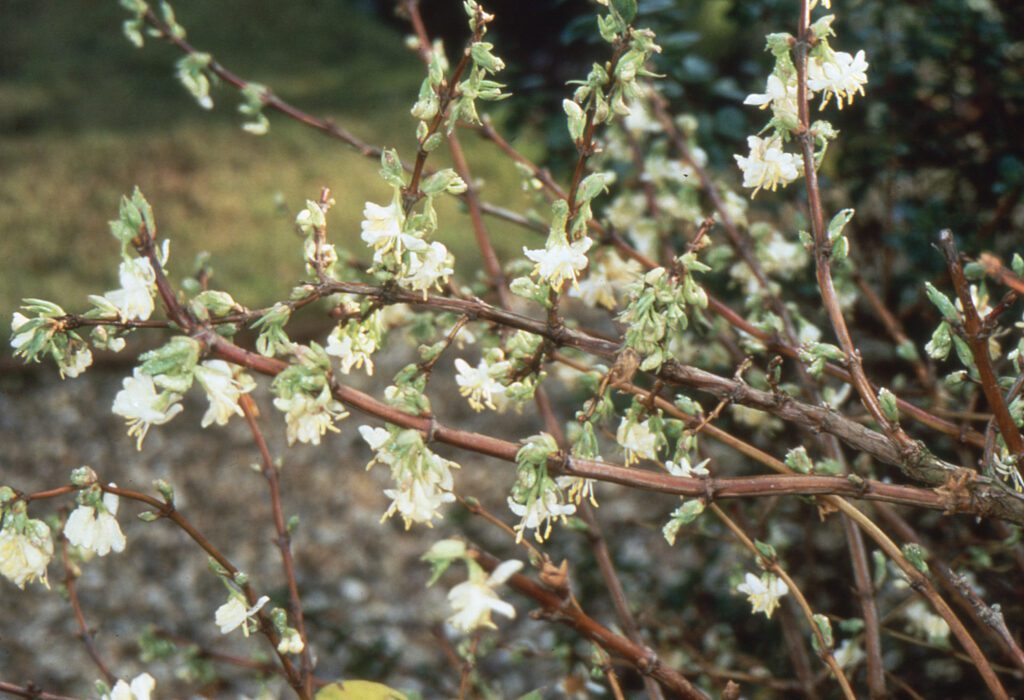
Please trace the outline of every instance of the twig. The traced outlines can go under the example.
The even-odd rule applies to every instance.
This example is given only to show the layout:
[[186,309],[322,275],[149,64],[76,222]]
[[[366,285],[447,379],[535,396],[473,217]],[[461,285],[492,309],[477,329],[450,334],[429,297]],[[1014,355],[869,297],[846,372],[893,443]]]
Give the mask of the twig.
[[112,684],[116,681],[116,677],[102,658],[92,633],[87,624],[77,591],[77,583],[78,573],[74,564],[70,561],[68,548],[69,544],[67,538],[61,534],[60,540],[61,558],[65,572],[64,583],[79,631],[79,635],[89,656],[108,684]]

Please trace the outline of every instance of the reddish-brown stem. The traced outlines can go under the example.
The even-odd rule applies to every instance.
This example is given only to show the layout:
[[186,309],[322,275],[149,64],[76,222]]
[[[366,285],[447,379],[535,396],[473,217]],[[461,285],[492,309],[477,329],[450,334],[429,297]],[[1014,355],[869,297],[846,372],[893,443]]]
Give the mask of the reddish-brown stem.
[[[1014,458],[1024,458],[1024,439],[1012,417],[1002,394],[989,352],[988,334],[983,332],[982,323],[972,297],[969,284],[965,276],[952,233],[947,229],[940,233],[939,246],[945,258],[956,293],[961,305],[963,316],[963,336],[971,351],[981,382],[981,386],[1007,448]],[[1020,464],[1014,466],[1020,473],[1024,468]]]
[[253,399],[248,394],[240,396],[239,403],[260,455],[262,464],[262,473],[267,482],[271,499],[273,518],[276,535],[275,543],[279,549],[289,594],[291,612],[296,628],[304,645],[301,654],[301,676],[307,695],[313,695],[313,666],[310,645],[305,626],[303,608],[296,578],[294,560],[291,548],[291,537],[286,524],[281,498],[280,477],[279,471],[275,466],[265,439],[257,421],[258,410]]
[[65,572],[64,583],[68,597],[79,631],[79,635],[89,656],[108,684],[113,684],[116,680],[116,676],[112,673],[100,654],[91,630],[87,624],[77,591],[77,575],[69,557],[67,537],[60,536],[61,558]]
[[[100,485],[103,491],[145,504],[153,509],[159,516],[172,522],[183,531],[204,551],[222,567],[233,580],[241,572],[215,545],[170,503],[159,500],[147,494],[124,488],[108,485]],[[306,693],[299,671],[287,656],[276,649],[281,639],[264,609],[256,612],[259,622],[259,628],[273,648],[283,668],[289,683],[299,697],[305,700],[310,700],[311,696]],[[250,582],[240,586],[248,604],[253,607],[259,598]]]
[[43,691],[31,683],[25,686],[19,686],[8,682],[0,681],[0,693],[5,693],[17,697],[25,698],[29,700],[83,700],[80,698],[46,692]]
[[[540,583],[522,574],[514,574],[507,582],[508,586],[535,601],[542,609],[541,615],[559,623],[567,625],[608,652],[623,658],[642,674],[651,676],[675,697],[697,700],[707,700],[707,696],[692,684],[679,672],[661,663],[649,650],[610,630],[596,621],[579,608]],[[486,571],[493,571],[501,560],[479,550],[471,550],[477,561]]]

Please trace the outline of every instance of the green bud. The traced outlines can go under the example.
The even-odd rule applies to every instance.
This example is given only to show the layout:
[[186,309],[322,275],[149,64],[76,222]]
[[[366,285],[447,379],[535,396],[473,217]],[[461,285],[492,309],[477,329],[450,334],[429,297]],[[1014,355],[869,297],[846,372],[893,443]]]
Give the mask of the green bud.
[[769,562],[773,562],[777,560],[777,553],[775,548],[771,544],[755,539],[754,542],[754,546],[762,557]]
[[952,344],[951,330],[948,322],[942,321],[933,333],[930,340],[925,346],[925,350],[929,357],[938,360],[944,360],[948,357]]
[[898,423],[899,419],[899,413],[896,396],[887,388],[881,388],[878,394],[878,398],[882,411],[887,419],[894,423]]
[[164,501],[169,504],[174,504],[175,494],[173,486],[163,479],[154,480],[153,486],[161,495]]
[[[832,649],[834,645],[834,636],[830,620],[827,616],[820,614],[814,614],[812,617],[816,628],[820,634],[824,642],[827,649]],[[816,651],[820,652],[818,636],[814,635],[812,638],[812,645]]]
[[793,470],[803,474],[810,474],[813,470],[814,466],[812,461],[808,455],[805,447],[801,446],[788,451],[785,457],[785,463]]
[[685,502],[681,505],[671,514],[669,522],[663,528],[663,535],[670,546],[674,546],[678,533],[682,526],[691,523],[705,511],[705,503],[698,499],[693,499]]
[[582,139],[585,127],[586,117],[584,110],[574,100],[563,99],[563,109],[568,119],[568,129],[571,137],[574,143],[579,143]]
[[928,569],[926,561],[929,555],[926,549],[919,544],[915,543],[904,544],[901,550],[904,556],[912,566],[922,573],[927,573]]
[[70,477],[70,481],[72,485],[78,488],[84,488],[93,485],[98,481],[98,477],[94,470],[87,466],[83,466],[73,470]]
[[934,287],[930,282],[926,282],[925,285],[927,295],[932,303],[937,307],[947,321],[954,323],[959,323],[959,314],[953,302],[945,295]]

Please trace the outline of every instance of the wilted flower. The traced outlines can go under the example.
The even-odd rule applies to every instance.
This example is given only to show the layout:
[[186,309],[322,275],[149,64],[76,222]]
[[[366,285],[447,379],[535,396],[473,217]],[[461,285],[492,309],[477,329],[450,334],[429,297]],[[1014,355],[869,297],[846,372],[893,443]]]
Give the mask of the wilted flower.
[[64,534],[70,544],[93,552],[99,556],[106,556],[110,551],[122,552],[126,544],[126,539],[121,530],[116,517],[119,505],[118,495],[111,493],[104,493],[102,500],[96,507],[80,504],[72,512],[65,523]]
[[753,614],[764,612],[766,617],[770,619],[775,609],[780,606],[779,599],[789,592],[787,584],[773,574],[765,572],[760,578],[750,573],[746,573],[745,582],[737,586],[737,590],[748,595],[748,600],[753,606]]
[[455,613],[447,620],[451,625],[463,633],[470,633],[482,627],[497,628],[491,618],[492,612],[500,614],[512,619],[516,614],[513,606],[499,598],[493,588],[503,583],[523,567],[523,562],[515,560],[500,563],[487,578],[483,579],[483,571],[477,567],[470,567],[470,579],[453,587],[448,596],[449,601]]
[[129,436],[137,435],[137,448],[141,449],[142,443],[151,425],[161,425],[169,421],[183,410],[179,402],[180,395],[166,391],[158,393],[153,378],[136,367],[132,377],[123,379],[123,388],[115,397],[112,412],[127,419]]

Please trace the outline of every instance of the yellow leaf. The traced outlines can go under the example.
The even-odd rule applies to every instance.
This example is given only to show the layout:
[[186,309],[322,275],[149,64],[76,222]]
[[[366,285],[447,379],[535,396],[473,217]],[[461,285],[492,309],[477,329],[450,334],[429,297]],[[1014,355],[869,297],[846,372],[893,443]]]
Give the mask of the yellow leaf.
[[404,694],[385,685],[369,681],[356,680],[335,683],[325,686],[316,693],[315,700],[409,700]]

